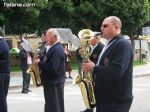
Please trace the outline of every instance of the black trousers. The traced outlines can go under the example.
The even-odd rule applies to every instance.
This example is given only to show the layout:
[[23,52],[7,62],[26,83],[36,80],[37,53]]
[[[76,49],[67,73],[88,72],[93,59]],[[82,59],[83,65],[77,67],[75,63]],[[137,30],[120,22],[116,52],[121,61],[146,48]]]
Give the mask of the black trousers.
[[27,67],[22,68],[23,81],[23,85],[22,90],[28,90],[29,89],[30,81],[30,76],[31,75],[27,74],[28,65]]
[[64,112],[64,84],[60,84],[56,85],[50,85],[44,86],[44,90],[45,104],[45,112]]
[[132,100],[128,100],[128,101],[118,103],[114,102],[115,103],[111,102],[113,103],[107,103],[101,102],[97,103],[96,108],[96,112],[129,112],[132,102]]
[[10,74],[8,73],[0,73],[0,112],[7,112],[7,97],[9,85],[10,78]]

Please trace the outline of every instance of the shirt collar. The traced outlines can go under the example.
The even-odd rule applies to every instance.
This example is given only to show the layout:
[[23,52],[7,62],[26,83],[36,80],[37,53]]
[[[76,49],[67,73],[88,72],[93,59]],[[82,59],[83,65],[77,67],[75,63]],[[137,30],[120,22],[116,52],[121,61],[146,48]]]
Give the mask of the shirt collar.
[[0,35],[0,39],[3,39],[2,35],[1,37]]

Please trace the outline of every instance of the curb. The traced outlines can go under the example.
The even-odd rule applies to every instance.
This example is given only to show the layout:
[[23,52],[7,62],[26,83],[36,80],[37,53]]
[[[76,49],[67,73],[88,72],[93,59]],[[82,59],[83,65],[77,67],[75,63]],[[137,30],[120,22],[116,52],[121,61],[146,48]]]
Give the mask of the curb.
[[[18,84],[13,85],[9,85],[9,89],[12,90],[10,89],[22,88],[22,83],[20,84],[16,85]],[[68,79],[66,80],[65,81],[65,85],[70,84],[74,85],[73,84],[74,79]],[[30,87],[39,88],[35,86],[34,87],[32,80],[31,81]],[[41,87],[40,85],[39,87]]]
[[133,78],[137,78],[141,77],[150,76],[150,73],[145,74],[135,75],[133,75]]
[[[74,79],[76,78],[76,75],[75,74],[73,75],[73,79],[66,79],[65,84],[72,84],[73,85],[73,81],[74,81]],[[9,89],[20,88],[22,87],[22,83],[21,84],[9,85]],[[139,75],[135,75],[133,74],[133,78],[139,78],[140,77],[150,76],[150,73],[147,73],[147,74],[139,74]],[[11,77],[15,76],[14,77],[22,76],[22,75],[20,75],[21,72],[12,72],[10,73],[11,74]],[[31,87],[35,87],[36,88],[33,84],[32,81],[30,85]],[[73,72],[77,72],[74,70]],[[37,87],[38,88],[38,87]]]

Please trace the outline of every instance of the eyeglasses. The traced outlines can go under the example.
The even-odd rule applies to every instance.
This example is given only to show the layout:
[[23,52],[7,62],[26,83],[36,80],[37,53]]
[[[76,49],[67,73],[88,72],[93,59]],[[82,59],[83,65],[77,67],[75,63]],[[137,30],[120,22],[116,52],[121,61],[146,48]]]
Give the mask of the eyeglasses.
[[106,28],[110,25],[107,24],[105,24],[100,27]]

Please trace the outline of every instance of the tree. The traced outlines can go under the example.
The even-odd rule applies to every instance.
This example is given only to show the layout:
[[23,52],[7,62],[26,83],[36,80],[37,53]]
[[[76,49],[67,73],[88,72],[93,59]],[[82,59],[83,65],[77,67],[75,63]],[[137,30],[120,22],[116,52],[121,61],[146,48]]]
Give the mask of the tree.
[[145,10],[145,1],[143,0],[134,0],[136,1],[128,0],[110,0],[108,3],[107,0],[100,0],[101,7],[103,15],[103,16],[108,17],[106,16],[110,16],[112,15],[117,16],[122,20],[123,28],[123,33],[129,35],[132,41],[134,39],[134,35],[136,34],[138,30],[145,22],[146,17],[145,16],[146,11]]
[[72,8],[73,4],[71,0],[50,0],[52,1],[48,1],[46,6],[44,7],[40,10],[39,20],[38,24],[39,23],[38,29],[40,30],[47,29],[51,27],[63,28],[67,27],[68,28],[73,28],[72,25],[72,15],[74,11],[74,7],[73,6]]
[[[4,5],[4,7],[1,7],[0,14],[0,24],[1,26],[4,25],[6,26],[6,33],[9,34],[18,34],[20,35],[24,33],[33,33],[37,30],[38,22],[38,20],[37,22],[40,13],[39,10],[39,9],[44,6],[42,4],[46,3],[39,0],[38,0],[35,2],[32,0],[20,0],[19,2],[16,0],[7,0]],[[7,7],[7,2],[8,4],[10,3],[13,5],[11,6]]]
[[150,1],[149,0],[145,0],[145,4],[146,16],[146,20],[144,25],[145,27],[145,25],[150,26]]
[[[67,28],[71,28],[73,32],[77,34],[79,30],[86,28],[87,28],[91,29],[95,31],[99,31],[100,26],[103,19],[108,16],[113,15],[117,16],[122,20],[123,26],[123,30],[122,28],[123,33],[128,35],[132,38],[130,39],[133,40],[134,35],[138,33],[138,29],[147,22],[149,21],[149,15],[147,12],[147,8],[149,7],[149,0],[114,0],[80,0],[20,0],[20,3],[24,4],[25,3],[35,3],[35,7],[5,7],[1,8],[0,13],[0,25],[6,25],[6,33],[18,34],[27,33],[33,33],[37,30],[40,32],[50,27]],[[16,3],[17,3],[18,0],[7,0],[7,2]],[[146,12],[147,14],[145,17]]]
[[76,32],[82,29],[88,28],[89,29],[96,30],[97,28],[98,25],[99,27],[99,19],[100,19],[102,14],[101,12],[101,8],[99,7],[100,3],[99,5],[99,0],[76,0],[74,7],[75,7],[75,11],[73,16],[74,20],[73,19],[74,23],[73,21],[75,28],[76,26]]

